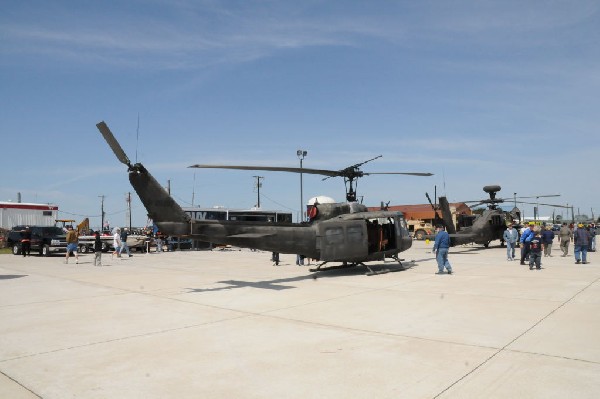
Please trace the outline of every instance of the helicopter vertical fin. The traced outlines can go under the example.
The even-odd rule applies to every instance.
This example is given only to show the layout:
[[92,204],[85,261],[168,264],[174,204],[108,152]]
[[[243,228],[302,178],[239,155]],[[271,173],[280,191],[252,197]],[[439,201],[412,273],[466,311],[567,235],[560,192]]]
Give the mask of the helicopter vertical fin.
[[188,233],[190,218],[168,193],[148,171],[141,163],[131,165],[125,153],[106,124],[101,122],[96,125],[119,160],[128,166],[130,183],[135,190],[147,211],[149,216],[159,227],[164,232],[171,235],[179,235]]
[[129,179],[131,183],[147,211],[150,218],[158,225],[172,223],[189,223],[189,217],[164,188],[140,163],[133,165],[132,169],[129,173]]
[[449,203],[444,195],[443,197],[439,197],[439,205],[441,210],[444,223],[446,230],[449,234],[456,234],[456,229],[453,221]]

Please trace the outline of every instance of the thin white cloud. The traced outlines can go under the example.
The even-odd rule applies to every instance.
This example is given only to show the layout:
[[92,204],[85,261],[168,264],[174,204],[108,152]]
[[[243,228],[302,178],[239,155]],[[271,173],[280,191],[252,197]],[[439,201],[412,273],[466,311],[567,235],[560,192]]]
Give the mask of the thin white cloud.
[[[4,18],[0,26],[3,37],[2,52],[9,53],[40,55],[58,60],[68,56],[70,61],[87,62],[102,62],[114,65],[160,69],[194,68],[225,63],[241,63],[268,56],[283,49],[317,46],[359,46],[364,39],[382,39],[411,46],[422,41],[456,41],[461,34],[461,42],[468,40],[487,46],[501,44],[506,38],[502,32],[519,35],[516,43],[526,47],[539,46],[543,40],[546,44],[561,45],[549,32],[583,22],[599,11],[597,3],[580,1],[576,7],[571,2],[555,3],[551,6],[525,5],[521,2],[508,3],[480,2],[423,3],[399,6],[375,7],[359,12],[344,4],[333,4],[333,12],[326,14],[312,12],[330,4],[325,3],[257,2],[241,3],[233,7],[217,2],[180,2],[167,2],[141,3],[137,11],[114,8],[99,9],[87,12],[53,6],[52,19],[40,19],[21,11],[14,19]],[[41,5],[36,14],[41,14],[45,6]],[[438,12],[440,7],[446,10],[442,13]]]

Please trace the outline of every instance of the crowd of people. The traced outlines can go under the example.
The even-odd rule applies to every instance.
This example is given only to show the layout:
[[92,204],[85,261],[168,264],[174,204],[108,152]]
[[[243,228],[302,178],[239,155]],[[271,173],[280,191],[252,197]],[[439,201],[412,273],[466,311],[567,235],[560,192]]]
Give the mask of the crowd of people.
[[[519,240],[521,251],[520,265],[525,265],[526,260],[529,263],[530,269],[534,266],[540,270],[542,251],[544,257],[552,257],[552,246],[556,235],[551,226],[541,226],[531,222],[522,229]],[[596,226],[593,224],[585,225],[581,223],[570,226],[564,222],[558,231],[558,239],[563,258],[568,256],[570,243],[573,242],[574,248],[575,264],[588,264],[587,256],[587,252],[595,252],[596,248]],[[509,250],[509,243],[506,239],[509,231],[514,230],[513,226],[509,226],[504,236],[507,243],[507,255]],[[512,256],[507,256],[508,260],[514,260],[514,251]]]
[[[114,228],[112,232],[112,244],[113,250],[111,257],[121,258],[125,256],[132,257],[131,251],[127,242],[130,233],[127,227],[123,228]],[[143,251],[150,252],[152,243],[155,247],[157,253],[163,252],[165,245],[167,251],[172,250],[168,240],[160,231],[154,232],[149,228],[142,231],[142,234],[146,236]],[[71,224],[65,227],[66,231],[66,239],[67,245],[65,259],[65,263],[69,264],[69,257],[74,256],[77,264],[79,260],[78,249],[78,234]],[[94,237],[94,243],[92,248],[94,253],[94,266],[102,266],[102,253],[106,244],[104,244],[101,238],[101,233],[99,230],[90,232]],[[28,228],[22,238],[23,256],[30,254],[28,245],[31,237]]]
[[[560,257],[567,257],[569,253],[569,246],[572,241],[574,245],[575,264],[589,264],[587,253],[596,251],[596,235],[598,226],[592,223],[587,225],[581,223],[569,225],[565,223],[555,232],[552,225],[540,225],[530,221],[519,232],[513,224],[509,224],[503,234],[503,240],[506,246],[506,255],[507,261],[515,261],[516,247],[520,247],[520,265],[529,265],[529,269],[541,269],[542,257],[552,257],[552,249],[554,241],[558,238],[559,247],[562,253]],[[436,255],[438,270],[436,274],[445,274],[444,269],[448,274],[452,274],[452,268],[448,260],[448,251],[450,246],[450,238],[443,226],[438,226],[434,244],[433,251]]]

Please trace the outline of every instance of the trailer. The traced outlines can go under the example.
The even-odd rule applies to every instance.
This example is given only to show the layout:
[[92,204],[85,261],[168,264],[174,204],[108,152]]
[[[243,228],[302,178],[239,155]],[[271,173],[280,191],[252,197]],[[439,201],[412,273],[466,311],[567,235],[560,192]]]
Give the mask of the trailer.
[[[78,244],[80,253],[94,252],[95,236],[91,235],[80,235],[79,238],[79,242]],[[141,251],[145,249],[146,236],[142,235],[129,235],[127,239],[127,244],[129,248],[134,250]],[[114,242],[113,235],[101,235],[100,237],[102,244],[102,252],[107,252],[114,249],[113,240]]]
[[58,213],[58,206],[49,204],[0,202],[0,228],[9,230],[18,225],[53,226]]

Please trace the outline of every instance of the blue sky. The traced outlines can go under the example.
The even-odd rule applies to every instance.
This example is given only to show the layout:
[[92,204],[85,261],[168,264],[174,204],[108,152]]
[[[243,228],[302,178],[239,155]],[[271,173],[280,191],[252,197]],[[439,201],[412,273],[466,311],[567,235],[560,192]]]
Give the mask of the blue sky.
[[[255,175],[264,176],[261,197],[262,208],[292,211],[296,217],[300,204],[299,175],[282,173],[188,169],[189,165],[203,163],[299,166],[296,149],[308,150],[304,167],[337,170],[383,154],[382,158],[363,166],[365,172],[398,171],[434,172],[434,177],[372,176],[359,180],[358,193],[367,205],[426,203],[425,192],[446,194],[451,201],[484,199],[483,185],[501,184],[499,196],[561,194],[544,202],[573,205],[582,213],[599,215],[600,190],[597,175],[600,156],[600,3],[594,1],[220,1],[156,0],[152,1],[52,1],[4,2],[0,16],[0,122],[2,142],[0,201],[15,200],[19,191],[23,201],[59,204],[60,217],[79,219],[89,215],[93,225],[100,225],[100,194],[111,225],[125,224],[126,193],[131,191],[125,167],[118,162],[94,126],[104,119],[132,160],[141,161],[165,186],[170,179],[173,196],[184,206],[194,205],[246,208],[256,205]],[[324,194],[341,201],[344,197],[343,181],[304,174],[304,198]],[[146,224],[145,210],[134,194],[133,217],[135,225]],[[527,216],[533,214],[532,205],[521,206]],[[541,214],[552,214],[552,208],[542,207]]]

